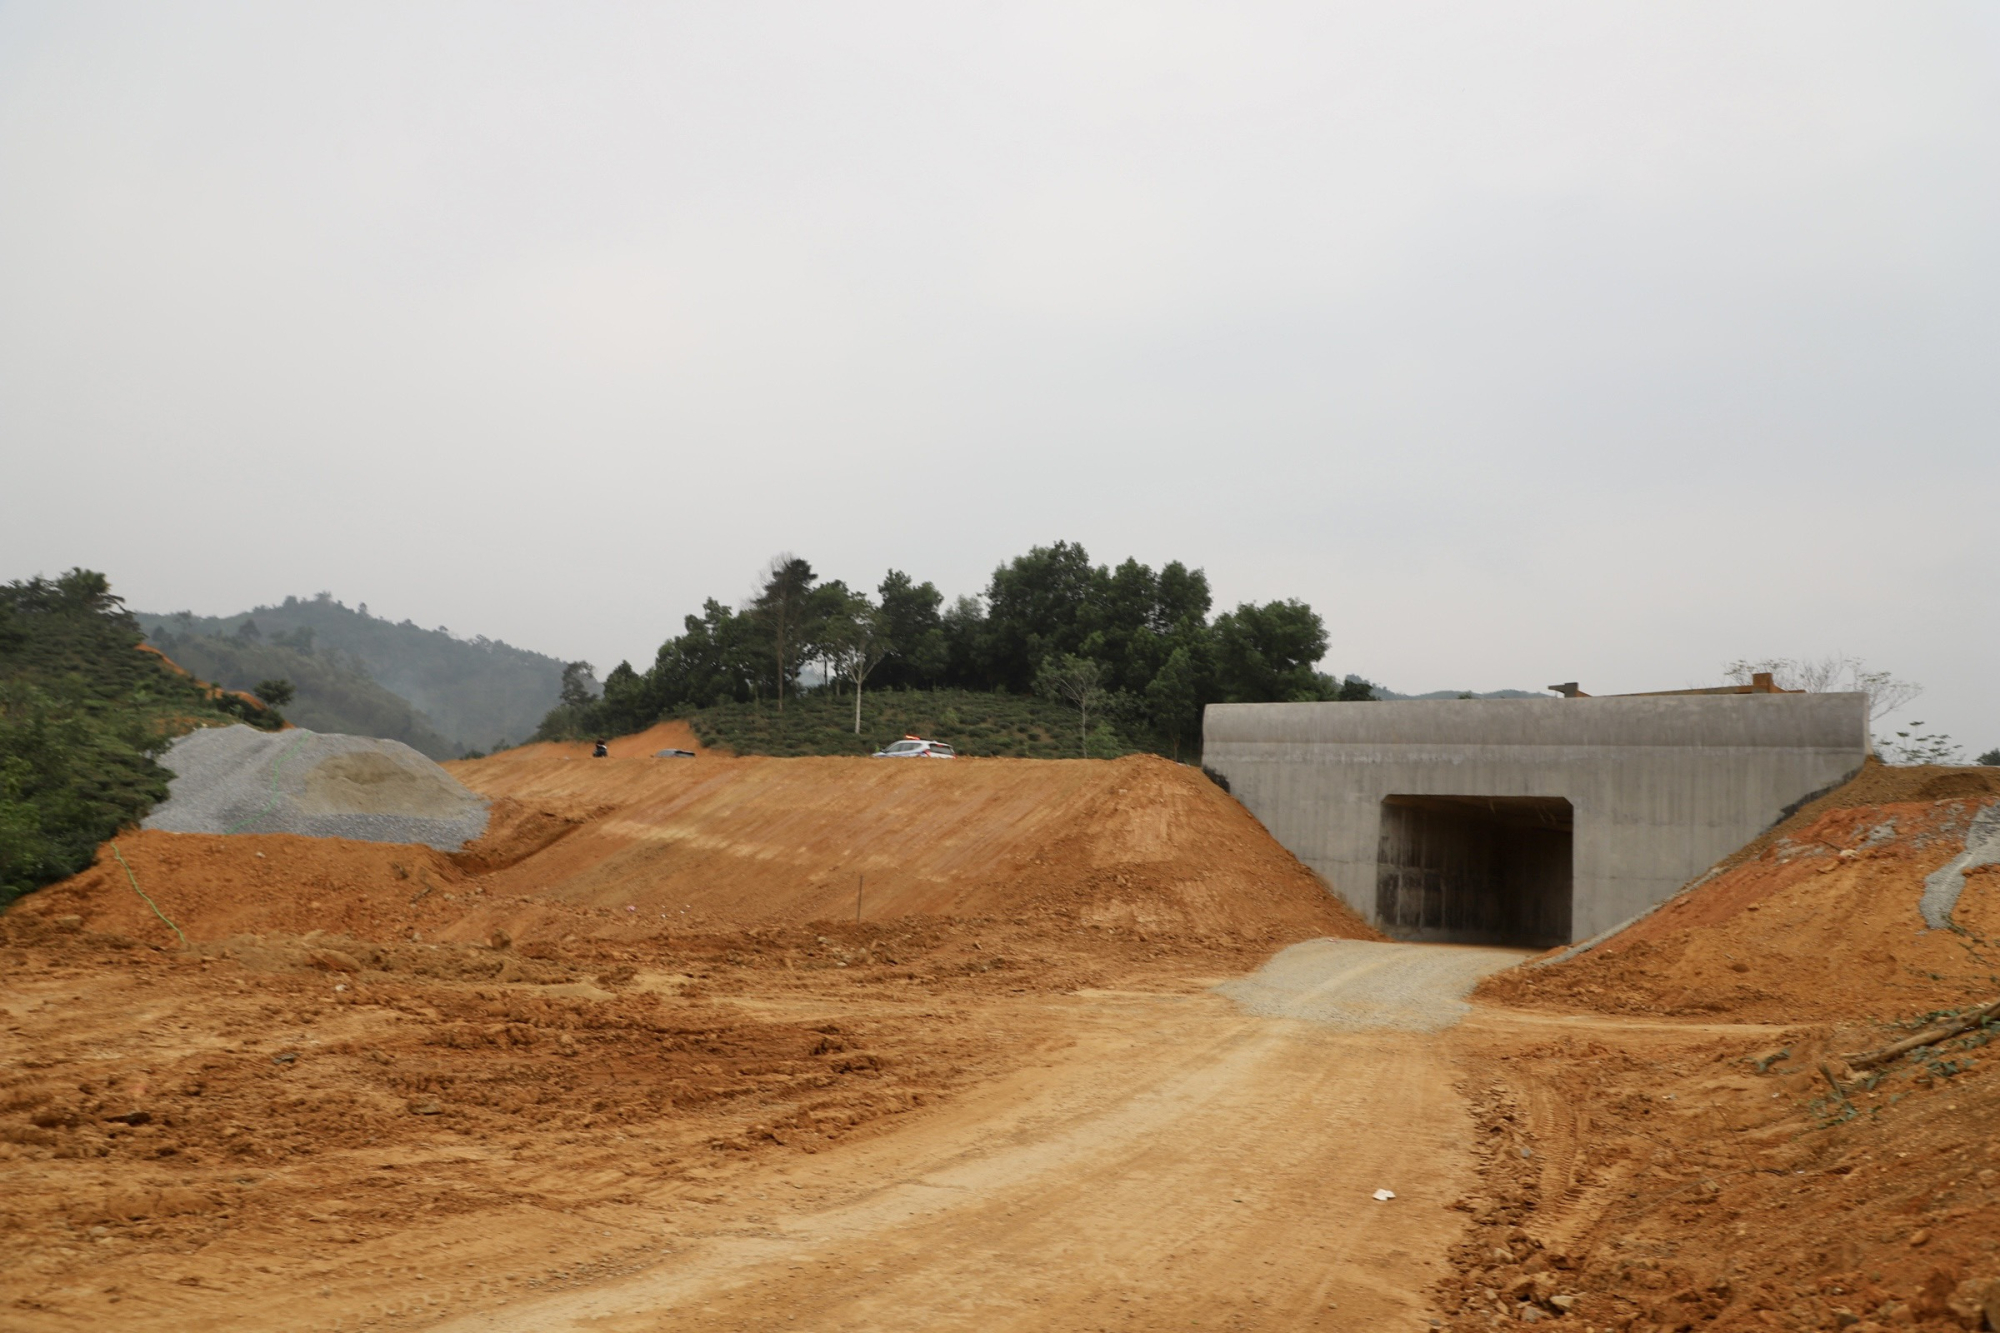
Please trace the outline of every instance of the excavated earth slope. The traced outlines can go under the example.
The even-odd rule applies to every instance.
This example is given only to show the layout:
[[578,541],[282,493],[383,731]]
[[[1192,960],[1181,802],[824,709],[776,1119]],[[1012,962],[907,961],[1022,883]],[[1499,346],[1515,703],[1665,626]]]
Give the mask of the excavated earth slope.
[[635,930],[847,917],[877,920],[909,914],[1000,916],[1055,912],[1092,924],[1214,939],[1325,935],[1371,938],[1373,933],[1231,798],[1193,769],[1148,755],[1103,762],[984,759],[945,762],[817,758],[517,758],[511,753],[451,767],[472,788],[576,823],[574,830],[527,862],[493,873],[488,890],[628,916]]
[[[1459,1203],[1474,1223],[1437,1295],[1449,1328],[1471,1330],[1529,1316],[1652,1333],[1687,1329],[2000,1328],[2000,1065],[1988,1054],[1992,1023],[1939,1037],[1893,1058],[1865,1058],[2000,993],[2000,772],[1990,769],[1890,768],[1871,763],[1854,781],[1812,803],[1719,866],[1669,905],[1579,958],[1550,966],[1526,965],[1486,979],[1461,1039],[1495,1034],[1494,1057],[1468,1060],[1469,1091],[1487,1149],[1481,1189]],[[1540,1027],[1544,1039],[1523,1047],[1518,1034]]]
[[[120,839],[120,852],[171,920],[194,939],[268,930],[485,943],[498,931],[517,941],[582,937],[626,943],[686,932],[847,920],[879,923],[911,915],[1012,920],[1230,947],[1324,936],[1379,938],[1235,802],[1196,771],[1145,755],[1104,762],[982,760],[944,762],[843,759],[592,759],[554,752],[453,763],[453,775],[492,800],[487,834],[461,852],[280,834],[223,837],[143,831]],[[129,887],[125,868],[106,855],[90,870],[37,896],[33,909],[157,945],[176,943],[172,929]]]
[[[1659,910],[1600,946],[1565,963],[1517,968],[1488,980],[1479,993],[1490,1001],[1632,1013],[1713,1014],[1770,1022],[1905,1015],[1958,1004],[1974,991],[2000,994],[2000,865],[1976,864],[1952,871],[1982,815],[2000,803],[2000,769],[1887,768],[1873,763],[1851,782],[1805,807]],[[1950,881],[1955,897],[1947,928],[1930,928],[1922,912],[1928,881]]]

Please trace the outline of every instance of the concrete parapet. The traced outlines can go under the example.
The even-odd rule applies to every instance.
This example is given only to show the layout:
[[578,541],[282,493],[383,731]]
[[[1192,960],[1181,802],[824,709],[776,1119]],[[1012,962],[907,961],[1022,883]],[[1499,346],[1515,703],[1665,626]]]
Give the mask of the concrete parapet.
[[[1787,808],[1853,774],[1869,752],[1865,694],[1702,695],[1210,705],[1204,717],[1204,760],[1279,840],[1373,923],[1396,937],[1543,944],[1586,938],[1655,904],[1777,820]],[[1557,883],[1556,838],[1570,839],[1566,887]]]

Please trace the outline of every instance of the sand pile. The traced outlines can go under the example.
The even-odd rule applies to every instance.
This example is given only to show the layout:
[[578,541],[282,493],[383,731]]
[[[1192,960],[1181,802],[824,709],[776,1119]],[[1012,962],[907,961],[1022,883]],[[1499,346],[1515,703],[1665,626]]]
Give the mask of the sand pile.
[[396,741],[293,730],[270,734],[241,725],[197,730],[176,741],[160,762],[175,774],[168,799],[143,822],[147,830],[204,834],[283,833],[389,843],[416,843],[451,851],[480,836],[487,826],[487,802],[417,751]]
[[1553,966],[1519,968],[1483,983],[1480,995],[1501,1003],[1675,1014],[1727,1013],[1736,1018],[1781,1022],[1909,1015],[2000,994],[2000,812],[2000,771],[1975,769],[1891,769],[1872,764],[1849,785],[1808,806],[1656,912],[1588,953]]

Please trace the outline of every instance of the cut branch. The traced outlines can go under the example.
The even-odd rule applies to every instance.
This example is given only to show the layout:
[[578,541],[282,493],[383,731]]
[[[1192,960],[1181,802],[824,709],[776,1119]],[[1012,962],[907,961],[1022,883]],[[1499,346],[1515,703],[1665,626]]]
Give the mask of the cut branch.
[[1956,1017],[1873,1051],[1843,1056],[1842,1060],[1852,1069],[1860,1071],[1888,1063],[1910,1051],[1924,1047],[1983,1025],[1987,1020],[2000,1012],[2000,998],[1961,1013]]

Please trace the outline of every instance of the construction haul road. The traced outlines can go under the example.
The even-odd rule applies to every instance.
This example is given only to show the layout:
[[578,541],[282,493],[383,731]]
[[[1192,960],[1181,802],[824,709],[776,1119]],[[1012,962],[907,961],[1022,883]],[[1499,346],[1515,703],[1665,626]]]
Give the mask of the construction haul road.
[[1479,975],[1520,961],[1516,951],[1320,940],[1295,947],[1260,973],[1259,1008],[1321,1015],[1317,1018],[1253,1016],[1221,996],[1099,992],[1036,1002],[1024,1025],[1062,1028],[1070,1043],[1059,1058],[1015,1074],[891,1138],[744,1179],[653,1268],[630,1278],[441,1324],[452,1333],[606,1333],[794,1327],[827,1330],[1415,1327],[1460,1218],[1444,1206],[1473,1185],[1470,1126],[1445,1049],[1425,1032],[1455,1020]]

